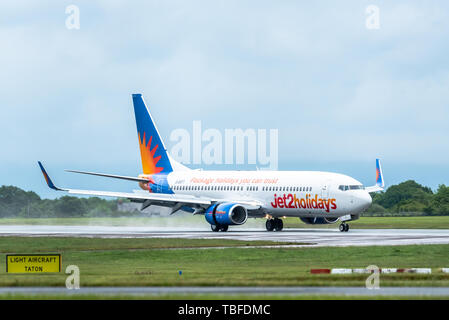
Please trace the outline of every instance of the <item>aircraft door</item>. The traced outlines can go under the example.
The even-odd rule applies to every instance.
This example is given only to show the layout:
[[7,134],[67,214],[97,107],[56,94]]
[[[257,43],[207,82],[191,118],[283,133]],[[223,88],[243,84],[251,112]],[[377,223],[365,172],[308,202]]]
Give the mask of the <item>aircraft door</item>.
[[328,181],[322,185],[321,192],[321,198],[323,199],[327,199],[329,198],[330,186],[330,182]]

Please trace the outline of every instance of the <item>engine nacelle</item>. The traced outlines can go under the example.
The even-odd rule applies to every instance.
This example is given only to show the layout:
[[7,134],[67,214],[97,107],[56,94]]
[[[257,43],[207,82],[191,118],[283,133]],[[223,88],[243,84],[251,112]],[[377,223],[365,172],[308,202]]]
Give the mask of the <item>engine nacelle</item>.
[[248,216],[246,208],[241,205],[234,203],[224,202],[226,203],[218,203],[211,206],[207,209],[205,213],[205,217],[208,223],[212,225],[239,225],[244,224],[247,220]]
[[332,224],[337,222],[339,218],[323,217],[300,217],[300,220],[307,224]]

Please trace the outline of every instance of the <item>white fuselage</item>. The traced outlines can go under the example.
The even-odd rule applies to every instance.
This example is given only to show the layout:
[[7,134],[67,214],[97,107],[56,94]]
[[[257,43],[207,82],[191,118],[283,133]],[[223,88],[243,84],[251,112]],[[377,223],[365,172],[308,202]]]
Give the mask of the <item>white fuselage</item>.
[[304,217],[339,217],[350,214],[357,215],[369,207],[371,203],[371,197],[360,182],[348,176],[340,174],[325,172],[297,171],[210,171],[193,170],[189,171],[179,171],[170,173],[167,178],[168,184],[175,194],[181,194],[214,199],[218,201],[248,201],[252,200],[261,203],[264,212],[275,217],[285,216]]

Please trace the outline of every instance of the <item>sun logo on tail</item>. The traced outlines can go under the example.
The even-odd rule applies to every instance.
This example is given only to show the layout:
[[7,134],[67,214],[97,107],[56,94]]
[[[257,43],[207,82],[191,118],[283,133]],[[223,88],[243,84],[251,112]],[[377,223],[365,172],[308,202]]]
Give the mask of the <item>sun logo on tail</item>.
[[160,172],[165,168],[161,167],[158,167],[157,164],[161,158],[161,156],[154,157],[159,145],[157,144],[151,150],[152,136],[150,136],[147,144],[145,144],[146,138],[146,132],[143,133],[143,140],[140,133],[138,133],[139,139],[139,143],[141,155],[142,165],[144,174],[156,174]]

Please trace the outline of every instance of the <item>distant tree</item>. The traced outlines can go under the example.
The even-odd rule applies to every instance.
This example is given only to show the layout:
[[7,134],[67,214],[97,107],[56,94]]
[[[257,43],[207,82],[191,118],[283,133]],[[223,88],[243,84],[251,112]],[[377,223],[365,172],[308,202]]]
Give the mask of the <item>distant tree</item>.
[[0,217],[7,217],[16,216],[20,213],[23,208],[31,205],[36,202],[40,201],[40,197],[34,192],[30,191],[25,191],[17,187],[11,186],[0,186]]
[[437,191],[432,200],[431,207],[431,214],[444,215],[449,215],[449,189],[446,185],[442,184],[443,185],[440,185]]
[[376,196],[373,200],[373,202],[382,206],[387,209],[393,209],[393,211],[400,211],[401,209],[411,210],[413,204],[418,205],[416,209],[418,210],[422,210],[429,205],[432,199],[433,193],[431,189],[421,185],[412,180],[409,180],[399,184],[389,187],[387,191]]
[[21,212],[20,212],[19,216],[25,218],[47,218],[56,217],[55,210],[55,206],[56,200],[45,199],[37,202],[35,202],[26,207],[22,208]]
[[379,214],[381,215],[386,213],[386,209],[380,205],[375,203],[374,203],[362,214],[366,215]]
[[87,209],[82,199],[74,197],[68,196],[64,196],[55,200],[56,202],[54,207],[56,216],[61,217],[74,217],[86,215]]

